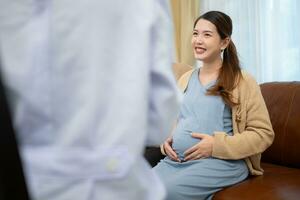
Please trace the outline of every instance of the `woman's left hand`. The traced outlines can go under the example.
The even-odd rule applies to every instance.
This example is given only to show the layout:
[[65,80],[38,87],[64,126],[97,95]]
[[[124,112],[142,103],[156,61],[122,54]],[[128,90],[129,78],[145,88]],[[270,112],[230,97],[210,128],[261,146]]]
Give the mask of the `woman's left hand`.
[[184,160],[185,161],[193,160],[210,157],[212,154],[213,147],[214,141],[214,137],[210,135],[206,134],[198,133],[192,133],[191,136],[195,138],[201,139],[201,141],[184,152],[185,157]]

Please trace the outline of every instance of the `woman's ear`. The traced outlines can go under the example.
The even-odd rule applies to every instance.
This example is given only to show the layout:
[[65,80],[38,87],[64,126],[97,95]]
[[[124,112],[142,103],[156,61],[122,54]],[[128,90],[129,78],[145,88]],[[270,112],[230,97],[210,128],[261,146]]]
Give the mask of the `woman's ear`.
[[222,52],[225,48],[226,49],[230,42],[231,38],[230,37],[226,37],[226,38],[222,40],[221,45],[221,50]]

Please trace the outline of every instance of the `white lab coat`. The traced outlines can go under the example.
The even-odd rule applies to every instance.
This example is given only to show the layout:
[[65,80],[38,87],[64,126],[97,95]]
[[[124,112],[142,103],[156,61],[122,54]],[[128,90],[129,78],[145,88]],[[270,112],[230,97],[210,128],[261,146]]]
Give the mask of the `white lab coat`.
[[145,145],[158,145],[166,138],[170,131],[171,125],[176,116],[178,102],[175,81],[171,72],[172,52],[172,43],[171,20],[168,5],[164,0],[41,0],[0,0],[0,54],[5,84],[8,93],[10,105],[13,112],[13,121],[16,129],[28,185],[33,199],[44,200],[154,200],[163,199],[165,194],[162,185],[142,156]]

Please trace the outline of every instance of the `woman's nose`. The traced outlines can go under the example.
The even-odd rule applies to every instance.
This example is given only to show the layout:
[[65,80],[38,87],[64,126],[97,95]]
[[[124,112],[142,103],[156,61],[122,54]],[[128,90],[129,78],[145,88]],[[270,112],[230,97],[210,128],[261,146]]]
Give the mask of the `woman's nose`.
[[198,43],[202,43],[203,41],[202,42],[202,38],[199,34],[195,39],[195,42]]

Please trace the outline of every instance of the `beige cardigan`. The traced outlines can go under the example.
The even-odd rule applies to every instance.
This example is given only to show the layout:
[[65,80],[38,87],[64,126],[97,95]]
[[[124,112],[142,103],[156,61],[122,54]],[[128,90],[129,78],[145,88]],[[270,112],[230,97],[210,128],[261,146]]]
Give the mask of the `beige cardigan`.
[[[260,165],[261,153],[267,149],[272,143],[274,138],[274,134],[267,109],[261,93],[260,88],[254,79],[247,73],[243,72],[243,77],[237,87],[233,90],[232,94],[235,101],[239,102],[239,105],[232,107],[233,136],[229,136],[224,132],[214,132],[214,144],[212,154],[213,157],[224,159],[244,159],[246,162],[250,172],[253,175],[263,175],[263,170]],[[186,90],[189,80],[194,70],[194,69],[183,74],[177,83],[182,93]]]

